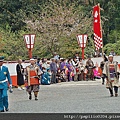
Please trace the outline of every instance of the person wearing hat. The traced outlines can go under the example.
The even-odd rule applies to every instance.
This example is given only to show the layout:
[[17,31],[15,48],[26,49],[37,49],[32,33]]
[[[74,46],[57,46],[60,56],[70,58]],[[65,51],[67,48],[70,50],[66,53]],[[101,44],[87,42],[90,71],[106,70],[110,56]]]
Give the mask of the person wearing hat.
[[9,110],[8,107],[8,96],[7,92],[8,88],[8,82],[10,85],[10,92],[12,92],[12,82],[8,68],[5,66],[3,66],[4,57],[2,56],[0,56],[0,112],[4,112],[4,108],[6,112],[7,111]]
[[40,76],[42,73],[42,72],[37,64],[35,64],[35,59],[33,58],[31,58],[30,61],[31,64],[30,65],[26,67],[26,78],[28,86],[27,87],[27,91],[29,95],[29,100],[33,99],[32,98],[32,90],[34,92],[35,100],[38,100],[37,96],[38,96],[40,81]]
[[110,93],[110,96],[113,97],[114,96],[113,94],[113,90],[114,88],[115,96],[116,98],[118,95],[119,80],[119,76],[120,70],[118,64],[118,62],[117,61],[113,61],[113,55],[109,55],[108,60],[109,61],[105,63],[103,71],[103,75],[104,73],[106,77],[106,88],[109,89]]

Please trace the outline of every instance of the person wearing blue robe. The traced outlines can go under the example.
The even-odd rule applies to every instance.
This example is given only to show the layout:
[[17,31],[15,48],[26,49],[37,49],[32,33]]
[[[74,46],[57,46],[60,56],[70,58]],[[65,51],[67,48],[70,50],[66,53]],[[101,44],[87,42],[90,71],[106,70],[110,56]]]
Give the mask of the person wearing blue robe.
[[10,89],[11,87],[10,92],[12,92],[12,82],[8,68],[5,66],[3,66],[3,62],[4,58],[3,56],[0,56],[0,112],[4,112],[5,110],[8,111],[9,110],[8,107],[8,96],[7,92],[8,88],[8,82],[10,85]]
[[51,78],[50,69],[48,69],[46,70],[48,71],[43,74],[41,84],[46,85],[50,85],[51,81]]

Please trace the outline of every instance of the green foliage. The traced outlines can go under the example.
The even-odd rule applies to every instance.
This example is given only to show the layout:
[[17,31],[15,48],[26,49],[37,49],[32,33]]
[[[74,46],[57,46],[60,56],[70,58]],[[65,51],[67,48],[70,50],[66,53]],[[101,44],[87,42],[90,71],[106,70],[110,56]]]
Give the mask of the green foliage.
[[115,43],[114,44],[110,43],[106,45],[105,44],[104,50],[107,55],[110,55],[108,54],[112,51],[110,50],[114,50],[116,54],[116,55],[120,55],[120,40]]
[[89,39],[85,51],[85,55],[92,54],[94,53],[94,46],[93,39],[91,36],[93,33],[92,29],[93,25],[92,11],[92,7],[100,2],[101,10],[101,21],[103,30],[103,34],[104,50],[108,55],[112,48],[118,54],[120,54],[119,46],[120,40],[120,11],[120,0],[1,0],[0,5],[0,55],[4,55],[8,60],[15,60],[19,58],[28,59],[28,51],[25,46],[25,43],[23,39],[23,35],[32,33],[36,34],[35,47],[34,45],[33,54],[34,56],[45,57],[49,58],[53,56],[54,52],[56,52],[63,57],[67,58],[68,57],[72,57],[75,52],[79,52],[81,55],[81,50],[78,45],[76,37],[77,34],[88,34]]

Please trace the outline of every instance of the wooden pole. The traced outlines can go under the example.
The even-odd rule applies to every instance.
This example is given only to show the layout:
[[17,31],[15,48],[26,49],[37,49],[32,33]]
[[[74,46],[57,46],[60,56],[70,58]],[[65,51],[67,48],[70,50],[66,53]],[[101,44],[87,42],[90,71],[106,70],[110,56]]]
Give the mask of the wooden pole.
[[82,48],[82,58],[84,61],[84,48]]
[[[102,32],[101,19],[101,15],[100,17],[100,28],[102,41],[102,57],[104,55],[103,44],[103,37]],[[100,3],[98,3],[99,9],[99,15],[100,13]]]
[[30,43],[29,54],[29,58],[31,59],[32,58],[32,54],[31,43],[31,35],[29,35],[30,39]]
[[29,51],[29,57],[31,60],[32,56],[32,49],[29,49],[28,53]]

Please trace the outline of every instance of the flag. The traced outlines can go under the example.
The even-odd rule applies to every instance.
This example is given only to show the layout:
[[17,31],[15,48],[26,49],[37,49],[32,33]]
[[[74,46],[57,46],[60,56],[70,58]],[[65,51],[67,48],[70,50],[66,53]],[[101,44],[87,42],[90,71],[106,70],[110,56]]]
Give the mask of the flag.
[[94,17],[93,21],[94,20],[93,24],[94,38],[95,49],[98,50],[103,47],[102,36],[101,22],[100,19],[100,7],[101,6],[97,5],[93,7],[93,19]]

